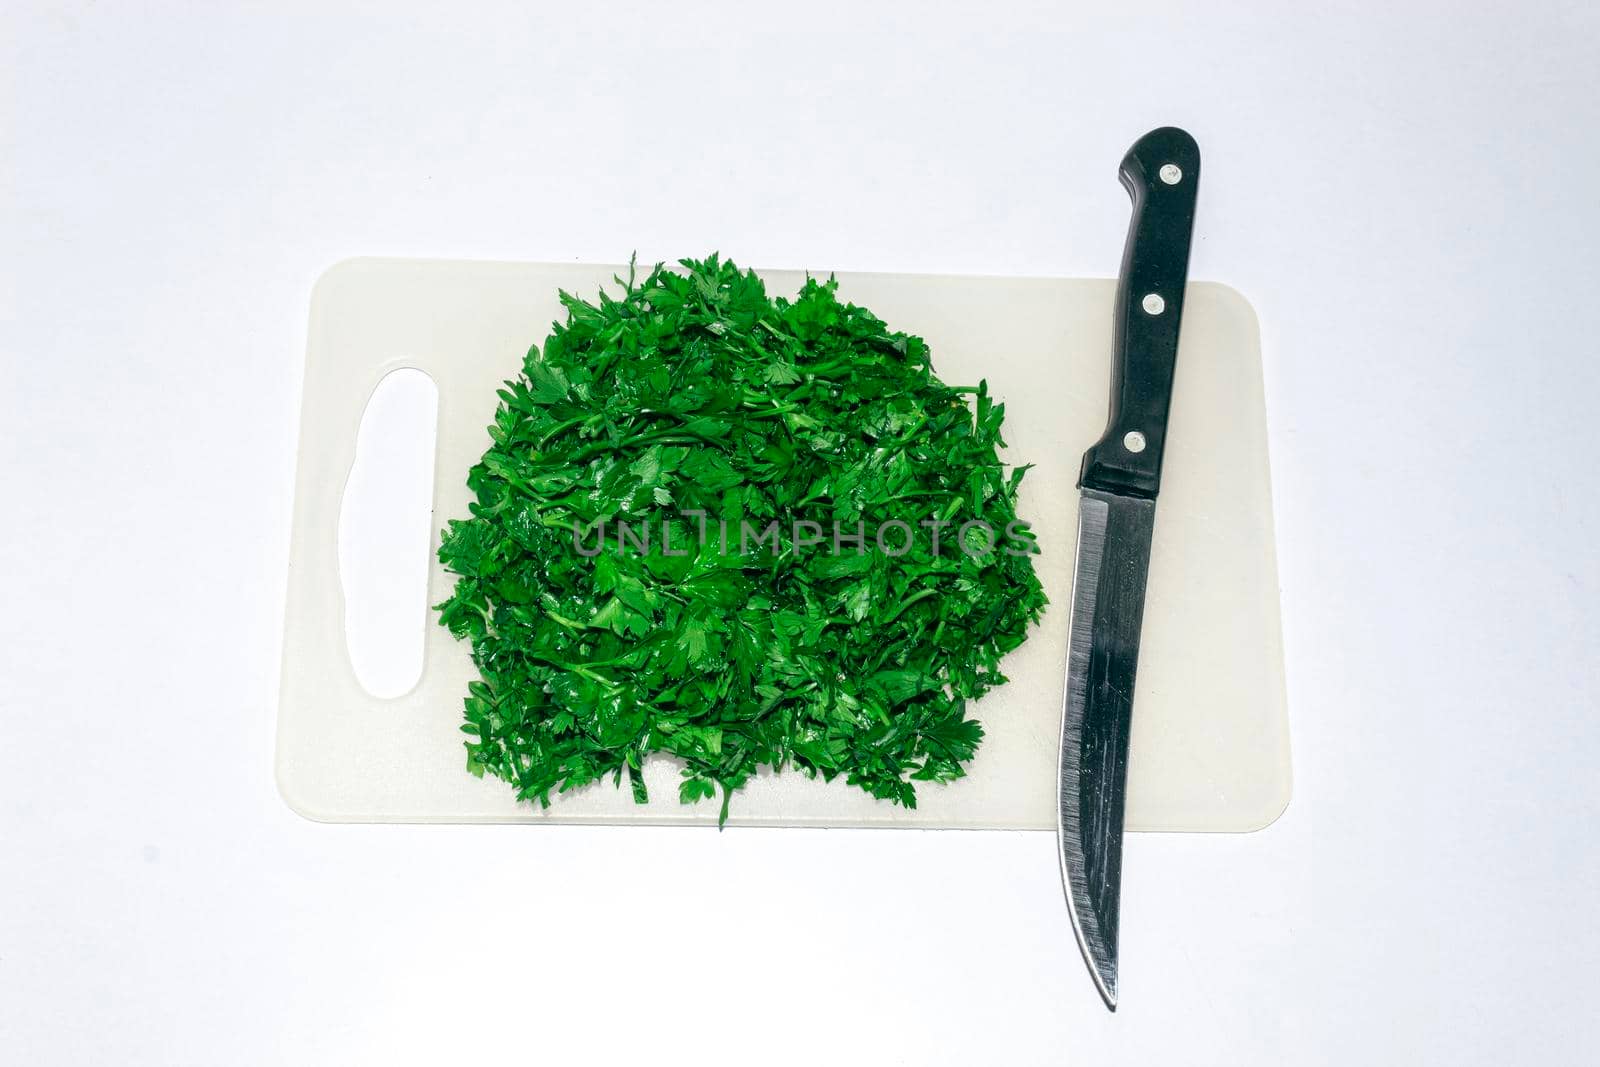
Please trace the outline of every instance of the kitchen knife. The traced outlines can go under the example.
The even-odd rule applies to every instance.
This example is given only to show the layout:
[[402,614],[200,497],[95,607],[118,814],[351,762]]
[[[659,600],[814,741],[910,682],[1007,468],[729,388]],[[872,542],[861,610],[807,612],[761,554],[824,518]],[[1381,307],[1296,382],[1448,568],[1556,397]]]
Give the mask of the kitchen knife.
[[1114,1012],[1118,996],[1118,932],[1122,842],[1129,735],[1149,557],[1183,303],[1200,165],[1198,146],[1186,131],[1166,126],[1137,140],[1120,165],[1120,179],[1132,197],[1132,217],[1116,295],[1110,411],[1106,433],[1084,455],[1078,484],[1081,494],[1059,768],[1058,834],[1061,869],[1077,941],[1105,1003]]

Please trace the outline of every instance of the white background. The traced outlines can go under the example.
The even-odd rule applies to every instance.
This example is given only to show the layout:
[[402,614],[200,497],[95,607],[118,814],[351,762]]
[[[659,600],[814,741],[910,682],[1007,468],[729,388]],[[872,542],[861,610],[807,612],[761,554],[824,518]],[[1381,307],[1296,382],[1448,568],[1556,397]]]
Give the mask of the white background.
[[[0,18],[4,382],[0,535],[0,1063],[267,1064],[575,1062],[1008,1064],[1586,1062],[1597,1040],[1596,777],[1600,676],[1597,544],[1600,24],[1591,5],[1231,7],[962,5],[608,3],[395,10],[394,6],[9,4]],[[1051,841],[1045,834],[319,826],[290,814],[269,769],[307,293],[322,268],[353,253],[608,261],[721,251],[758,266],[1105,276],[1116,271],[1128,214],[1114,165],[1140,132],[1169,122],[1190,128],[1207,154],[1193,276],[1230,282],[1255,303],[1263,328],[1297,782],[1287,815],[1255,836],[1132,836],[1126,849],[1123,1009],[1104,1012],[1073,946]]]

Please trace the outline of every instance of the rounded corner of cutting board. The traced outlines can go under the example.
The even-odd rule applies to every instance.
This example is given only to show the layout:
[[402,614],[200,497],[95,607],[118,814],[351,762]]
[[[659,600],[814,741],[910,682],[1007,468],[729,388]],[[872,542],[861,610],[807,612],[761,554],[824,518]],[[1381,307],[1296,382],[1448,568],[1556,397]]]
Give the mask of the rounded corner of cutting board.
[[351,282],[363,280],[385,261],[377,257],[363,256],[351,256],[336,260],[323,269],[314,280],[311,287],[311,300],[314,305],[322,303],[330,296],[335,294],[339,288]]
[[1292,803],[1294,794],[1292,769],[1286,767],[1274,784],[1275,788],[1272,794],[1264,800],[1260,810],[1241,822],[1238,826],[1228,828],[1229,832],[1249,834],[1261,832],[1270,828],[1284,817]]
[[1253,304],[1241,291],[1226,283],[1214,281],[1195,281],[1190,284],[1190,288],[1206,294],[1213,303],[1232,318],[1246,327],[1251,336],[1259,336],[1259,316]]
[[313,784],[304,779],[304,766],[291,758],[287,758],[280,743],[274,759],[274,784],[279,797],[291,812],[311,822],[325,824],[332,824],[353,821],[348,814],[327,803],[327,798],[319,795]]

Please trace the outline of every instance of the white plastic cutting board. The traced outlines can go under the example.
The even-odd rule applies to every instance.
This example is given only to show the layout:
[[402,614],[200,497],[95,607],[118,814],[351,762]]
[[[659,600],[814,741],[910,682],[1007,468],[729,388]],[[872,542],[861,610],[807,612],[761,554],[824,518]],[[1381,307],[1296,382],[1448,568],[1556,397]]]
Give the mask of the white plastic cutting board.
[[[358,822],[715,823],[717,804],[678,805],[676,766],[658,759],[645,769],[653,803],[635,806],[627,789],[604,784],[557,798],[546,812],[516,801],[505,782],[467,774],[459,724],[466,685],[475,675],[466,646],[430,623],[421,682],[402,698],[378,700],[357,683],[345,641],[336,531],[364,407],[384,375],[412,367],[431,375],[439,395],[432,552],[445,519],[467,515],[466,471],[485,450],[498,387],[560,315],[558,288],[590,296],[623,268],[593,265],[358,259],[336,264],[319,280],[312,296],[286,619],[277,752],[278,786],[293,809],[316,820]],[[1129,830],[1248,831],[1272,822],[1290,799],[1290,767],[1260,348],[1254,313],[1238,293],[1219,284],[1195,283],[1188,288],[1137,680],[1126,819]],[[827,785],[795,773],[765,774],[733,798],[731,825],[1052,828],[1078,494],[1074,486],[1081,454],[1103,429],[1108,402],[1113,281],[841,273],[841,297],[871,308],[892,327],[926,337],[939,375],[951,383],[987,382],[1006,407],[1007,462],[1037,464],[1023,482],[1019,511],[1040,537],[1039,571],[1052,604],[1038,629],[1003,665],[1011,681],[975,706],[987,736],[965,779],[946,785],[920,784],[914,811],[875,800],[839,781]],[[772,294],[794,294],[803,272],[762,272]],[[452,579],[433,561],[427,602],[445,599]]]

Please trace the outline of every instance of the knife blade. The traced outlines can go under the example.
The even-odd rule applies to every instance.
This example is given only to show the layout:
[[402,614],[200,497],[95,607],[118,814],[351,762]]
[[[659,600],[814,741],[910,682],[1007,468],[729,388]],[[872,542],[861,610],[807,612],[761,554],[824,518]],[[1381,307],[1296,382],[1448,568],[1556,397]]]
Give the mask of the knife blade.
[[1113,1012],[1118,1003],[1118,940],[1123,822],[1133,698],[1150,552],[1185,289],[1200,166],[1199,147],[1185,130],[1165,126],[1141,137],[1122,160],[1118,175],[1132,198],[1132,214],[1115,301],[1113,365],[1108,423],[1103,436],[1085,453],[1080,472],[1079,538],[1075,561],[1059,769],[1058,835],[1061,870],[1076,939],[1102,998]]

